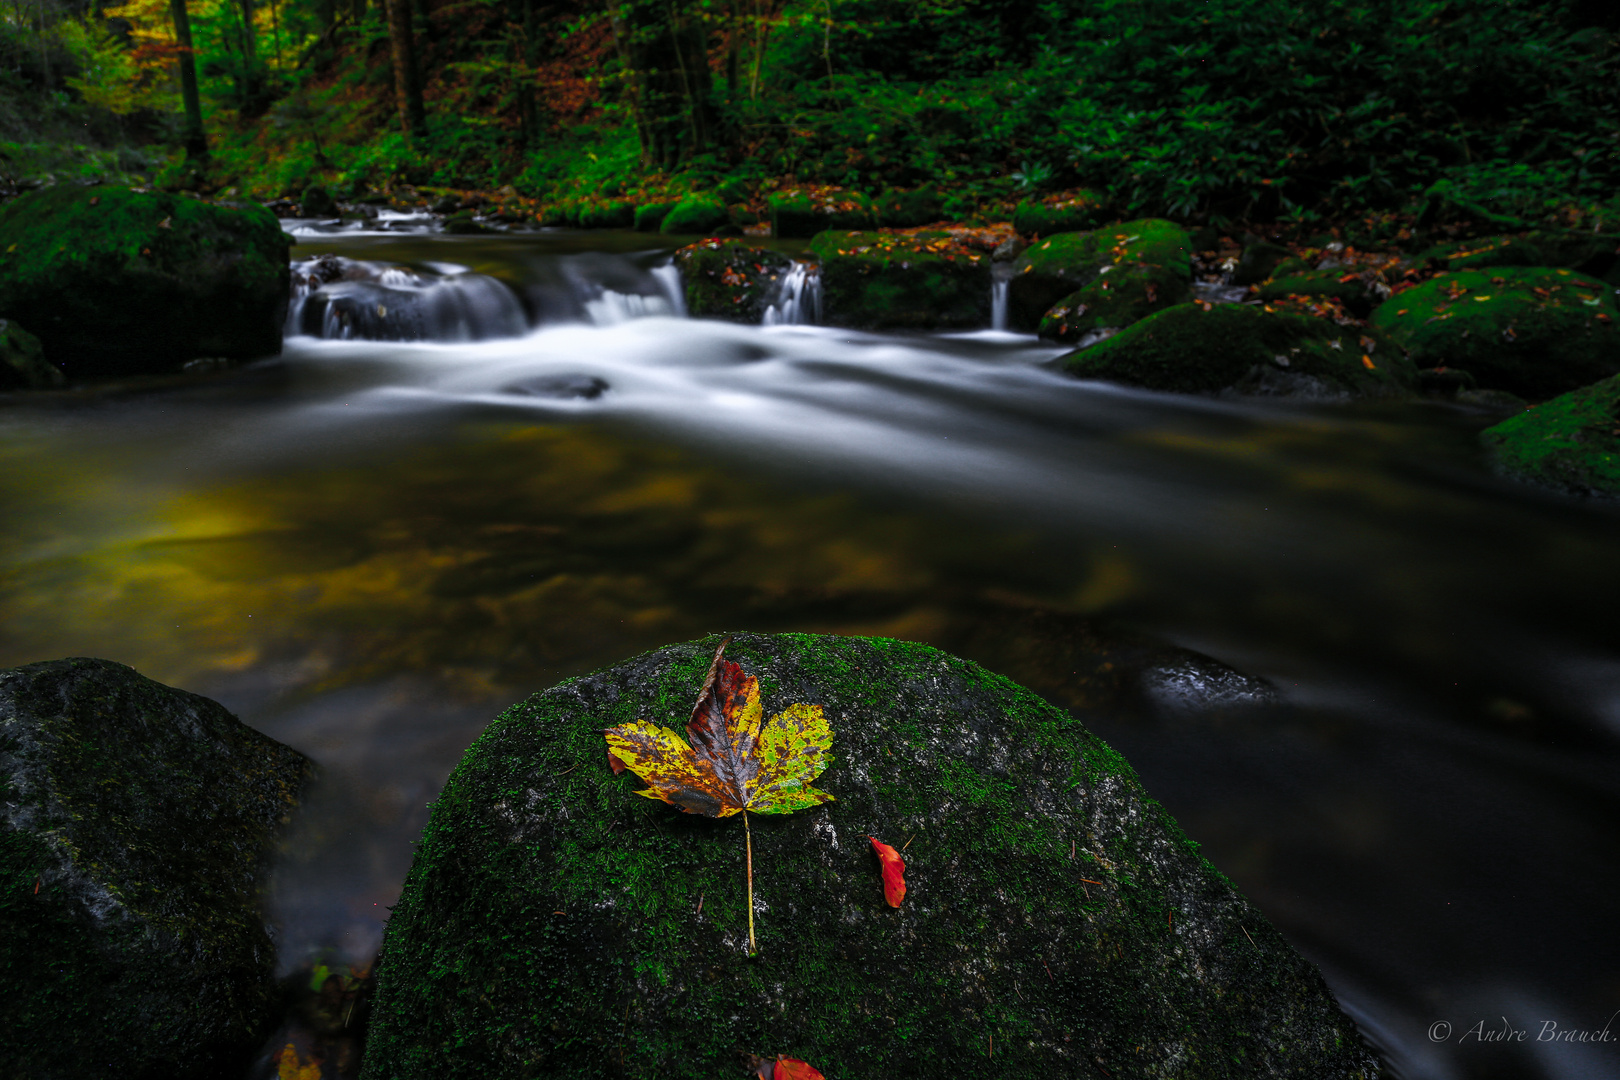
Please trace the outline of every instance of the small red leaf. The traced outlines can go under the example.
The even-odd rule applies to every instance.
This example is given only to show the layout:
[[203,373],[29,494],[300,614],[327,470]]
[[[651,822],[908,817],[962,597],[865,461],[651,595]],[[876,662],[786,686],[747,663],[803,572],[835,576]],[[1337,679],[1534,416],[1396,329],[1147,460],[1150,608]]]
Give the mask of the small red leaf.
[[607,753],[608,763],[613,774],[617,775],[623,771],[626,767],[625,763],[615,756],[610,751]]
[[892,846],[883,843],[869,835],[873,847],[881,862],[885,897],[891,907],[899,907],[906,893],[906,885],[904,879],[905,864],[900,855]]

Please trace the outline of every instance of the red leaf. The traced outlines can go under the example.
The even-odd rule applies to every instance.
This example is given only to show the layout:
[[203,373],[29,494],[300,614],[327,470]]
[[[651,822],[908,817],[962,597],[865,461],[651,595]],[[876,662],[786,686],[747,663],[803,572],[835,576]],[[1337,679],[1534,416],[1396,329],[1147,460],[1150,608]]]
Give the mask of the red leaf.
[[756,1057],[749,1057],[749,1064],[758,1080],[826,1080],[822,1073],[804,1061],[779,1056],[774,1062]]
[[625,763],[615,756],[609,751],[607,755],[612,774],[617,775],[623,771],[626,767]]
[[899,907],[906,893],[906,885],[904,879],[905,864],[900,855],[892,846],[883,843],[869,835],[874,849],[881,861],[885,897],[891,907]]

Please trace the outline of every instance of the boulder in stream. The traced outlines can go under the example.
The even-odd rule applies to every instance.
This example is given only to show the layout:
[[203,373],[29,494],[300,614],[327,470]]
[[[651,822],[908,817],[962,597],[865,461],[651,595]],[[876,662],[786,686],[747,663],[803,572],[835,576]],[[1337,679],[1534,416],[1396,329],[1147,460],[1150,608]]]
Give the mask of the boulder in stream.
[[1042,338],[1072,344],[1105,331],[1122,329],[1156,312],[1186,301],[1191,296],[1188,281],[1170,268],[1159,264],[1130,262],[1106,267],[1103,273],[1082,288],[1058,301],[1042,319],[1037,331]]
[[216,702],[157,683],[105,659],[65,659],[0,671],[0,967],[10,977],[0,1049],[8,1071],[40,1080],[111,1076],[212,1078],[240,1071],[265,1034],[275,1000],[273,947],[259,893],[270,848],[312,766],[301,754],[246,727]]
[[259,205],[216,205],[181,196],[110,186],[59,185],[20,196],[0,209],[0,317],[23,318],[42,342],[46,353],[69,377],[116,376],[171,371],[200,356],[246,360],[279,353],[289,294],[287,269],[290,240],[270,211]]
[[1141,219],[1090,232],[1057,234],[1030,246],[1014,264],[1008,295],[1010,329],[1027,332],[1036,330],[1045,314],[1055,305],[1096,280],[1106,268],[1131,264],[1160,266],[1186,284],[1191,281],[1190,236],[1176,224],[1158,219]]
[[891,233],[829,231],[818,234],[811,242],[810,251],[819,259],[824,321],[830,325],[875,330],[978,329],[991,324],[991,259],[986,253],[973,249],[943,232]]
[[1283,397],[1316,401],[1406,397],[1417,391],[1417,368],[1386,336],[1373,329],[1342,326],[1328,319],[1240,304],[1207,305],[1194,302],[1162,310],[1100,342],[1058,358],[1054,363],[1072,375],[1171,392]]
[[1481,440],[1497,471],[1506,476],[1567,494],[1620,499],[1620,375],[1559,396],[1509,418],[1481,433]]
[[708,239],[680,249],[674,255],[674,263],[680,270],[688,313],[695,318],[712,318],[757,325],[774,299],[781,279],[793,265],[793,260],[777,251],[753,246],[739,239]]
[[1370,322],[1406,349],[1420,368],[1458,368],[1471,374],[1482,387],[1510,392],[1531,399],[1548,398],[1620,372],[1620,308],[1616,305],[1613,288],[1601,280],[1569,269],[1500,267],[1444,273],[1387,301],[1374,310]]
[[0,318],[0,390],[49,388],[63,385],[66,381],[61,371],[47,361],[40,341],[13,320]]
[[[1071,715],[977,665],[911,642],[826,636],[738,634],[725,655],[758,681],[766,717],[798,704],[818,706],[831,724],[830,766],[813,781],[837,800],[790,814],[712,820],[639,795],[636,777],[611,771],[602,729],[639,720],[684,727],[717,643],[714,639],[668,647],[542,692],[504,712],[465,754],[436,804],[385,936],[364,1077],[394,1079],[645,1076],[740,1079],[746,1054],[794,1056],[831,1077],[1114,1076],[1365,1078],[1380,1068],[1322,980],[1143,791],[1129,765]],[[870,837],[900,850],[907,892],[891,907]],[[749,957],[744,828],[750,838],[757,956]]]

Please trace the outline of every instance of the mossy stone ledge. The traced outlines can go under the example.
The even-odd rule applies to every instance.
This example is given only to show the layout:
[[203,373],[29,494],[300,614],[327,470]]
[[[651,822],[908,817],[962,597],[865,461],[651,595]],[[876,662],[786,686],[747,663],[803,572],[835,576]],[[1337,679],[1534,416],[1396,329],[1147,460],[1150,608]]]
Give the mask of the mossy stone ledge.
[[1072,344],[1098,331],[1125,328],[1156,312],[1187,301],[1191,292],[1188,282],[1169,268],[1156,264],[1127,263],[1106,268],[1106,272],[1082,288],[1058,301],[1043,317],[1037,331],[1041,338]]
[[830,325],[873,330],[979,329],[990,326],[992,275],[990,257],[951,238],[948,234],[927,232],[905,234],[827,231],[812,239],[809,251],[819,260],[824,320]]
[[289,296],[288,255],[291,241],[270,211],[256,204],[233,206],[123,187],[60,185],[23,195],[0,208],[0,317],[20,318],[41,341],[46,355],[71,378],[129,375],[171,371],[200,356],[247,360],[279,353]]
[[[370,1080],[740,1076],[745,1053],[806,1059],[829,1077],[1375,1077],[1380,1068],[1320,978],[1142,790],[1129,765],[1077,720],[1006,679],[926,646],[884,639],[738,634],[725,654],[758,680],[767,717],[799,702],[821,706],[832,726],[831,765],[814,783],[838,801],[784,816],[750,816],[757,956],[747,956],[743,821],[697,817],[637,794],[638,779],[609,771],[603,728],[643,719],[683,729],[718,640],[673,645],[539,693],[503,713],[466,753],[437,801],[385,936],[365,1071]],[[909,893],[897,909],[887,905],[870,836],[902,850]]]
[[1620,498],[1620,375],[1560,396],[1513,416],[1481,433],[1481,440],[1496,470],[1503,475],[1566,494],[1611,499]]
[[708,239],[680,249],[674,254],[674,263],[680,269],[688,314],[695,318],[712,318],[759,325],[775,295],[780,278],[792,267],[793,260],[779,252],[751,245],[739,239]]
[[109,660],[66,659],[0,671],[0,966],[10,984],[0,1028],[0,1055],[9,1074],[40,1080],[212,1078],[240,1073],[266,1036],[276,998],[273,945],[258,894],[271,846],[312,766],[303,756],[242,724],[214,701],[159,684]]
[[1015,263],[1008,287],[1009,328],[1023,332],[1035,331],[1051,307],[1098,279],[1106,268],[1137,264],[1160,267],[1184,283],[1191,284],[1190,236],[1176,224],[1158,219],[1140,219],[1089,232],[1056,234],[1029,246]]

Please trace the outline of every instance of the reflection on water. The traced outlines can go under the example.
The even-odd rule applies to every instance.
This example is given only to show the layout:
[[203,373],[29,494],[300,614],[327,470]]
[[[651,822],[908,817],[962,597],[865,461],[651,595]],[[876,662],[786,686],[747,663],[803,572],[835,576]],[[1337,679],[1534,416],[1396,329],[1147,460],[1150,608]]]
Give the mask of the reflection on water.
[[[1120,748],[1206,851],[1327,973],[1364,1028],[1411,1076],[1614,1075],[1611,1048],[1548,1043],[1481,1047],[1429,1041],[1432,1021],[1599,1028],[1620,1001],[1607,915],[1620,875],[1612,843],[1620,668],[1613,645],[1615,517],[1503,486],[1479,472],[1471,437],[1487,419],[1425,407],[1300,412],[1137,394],[1065,380],[1040,366],[1050,351],[1009,335],[909,338],[688,322],[659,315],[593,327],[579,298],[610,277],[641,297],[669,296],[656,250],[581,251],[567,238],[540,242],[355,241],[337,254],[426,267],[450,263],[507,283],[541,327],[527,336],[459,345],[293,340],[284,358],[213,378],[6,400],[0,407],[0,665],[81,653],[106,656],[223,702],[327,768],[285,855],[275,892],[288,965],[320,947],[368,960],[432,797],[462,750],[501,706],[539,687],[661,644],[727,628],[870,633],[924,640],[983,661],[1078,711]],[[1274,681],[1284,704],[1203,714],[1155,709],[1139,691],[1139,673],[1169,656],[1146,628]]]

